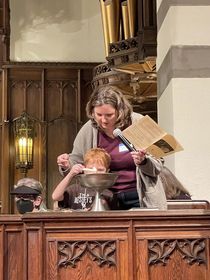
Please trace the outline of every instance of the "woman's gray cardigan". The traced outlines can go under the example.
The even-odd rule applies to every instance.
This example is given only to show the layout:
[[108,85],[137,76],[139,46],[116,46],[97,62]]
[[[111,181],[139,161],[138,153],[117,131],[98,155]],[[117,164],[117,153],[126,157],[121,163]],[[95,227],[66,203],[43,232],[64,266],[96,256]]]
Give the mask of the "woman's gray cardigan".
[[[163,209],[167,209],[167,205],[166,198],[162,183],[158,175],[161,171],[162,165],[161,161],[147,154],[146,159],[147,157],[146,163],[141,165],[137,166],[136,171],[137,185],[137,189],[141,206],[143,207]],[[89,121],[85,123],[78,133],[75,139],[72,152],[70,155],[70,162],[71,166],[77,163],[83,163],[83,158],[86,151],[92,148],[97,147],[97,140],[98,130],[92,126],[90,119]],[[134,122],[143,116],[134,112],[132,115],[132,122]]]

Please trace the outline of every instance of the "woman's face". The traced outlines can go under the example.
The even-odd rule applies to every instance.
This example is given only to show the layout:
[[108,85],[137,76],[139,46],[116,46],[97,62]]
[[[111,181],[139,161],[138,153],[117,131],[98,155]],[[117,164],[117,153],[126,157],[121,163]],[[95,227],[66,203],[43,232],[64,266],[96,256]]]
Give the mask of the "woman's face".
[[108,104],[103,104],[105,105],[97,106],[95,107],[93,111],[93,116],[99,127],[105,131],[113,131],[115,128],[116,121],[118,116],[117,117],[117,112],[116,110],[112,105]]

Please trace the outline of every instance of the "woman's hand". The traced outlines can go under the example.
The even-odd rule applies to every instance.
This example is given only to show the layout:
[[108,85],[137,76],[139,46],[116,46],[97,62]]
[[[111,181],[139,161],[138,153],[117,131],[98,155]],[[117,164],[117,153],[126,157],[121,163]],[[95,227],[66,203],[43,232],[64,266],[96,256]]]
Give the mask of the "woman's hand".
[[146,151],[145,149],[141,149],[137,151],[133,151],[132,150],[131,155],[133,159],[135,164],[138,165],[142,164],[143,162],[146,158]]
[[69,154],[65,153],[60,155],[57,157],[57,161],[58,167],[59,165],[62,169],[66,170],[70,168],[69,158]]

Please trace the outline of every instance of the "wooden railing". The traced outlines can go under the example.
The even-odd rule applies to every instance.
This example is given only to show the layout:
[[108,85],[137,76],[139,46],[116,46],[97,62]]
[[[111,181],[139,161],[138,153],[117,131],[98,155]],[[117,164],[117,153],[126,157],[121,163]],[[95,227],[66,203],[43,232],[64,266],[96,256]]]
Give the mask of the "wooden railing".
[[85,280],[89,279],[100,280],[110,279],[115,280],[167,280],[171,279],[188,280],[210,280],[209,250],[210,224],[210,211],[203,209],[176,209],[165,211],[154,211],[149,210],[135,211],[80,212],[58,212],[32,213],[21,216],[9,215],[0,215],[0,279],[8,280],[33,280],[76,279]]

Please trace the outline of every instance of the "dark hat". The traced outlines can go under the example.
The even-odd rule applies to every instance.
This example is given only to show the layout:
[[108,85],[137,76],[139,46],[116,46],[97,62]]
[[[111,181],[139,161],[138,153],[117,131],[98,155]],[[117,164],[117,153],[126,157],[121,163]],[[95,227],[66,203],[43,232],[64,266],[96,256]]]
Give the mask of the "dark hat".
[[39,195],[41,194],[41,190],[30,187],[28,186],[22,185],[15,188],[15,189],[10,192],[10,194],[17,195],[21,195],[19,194],[26,195]]

